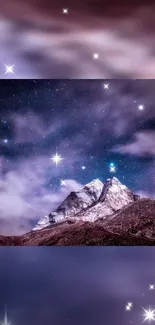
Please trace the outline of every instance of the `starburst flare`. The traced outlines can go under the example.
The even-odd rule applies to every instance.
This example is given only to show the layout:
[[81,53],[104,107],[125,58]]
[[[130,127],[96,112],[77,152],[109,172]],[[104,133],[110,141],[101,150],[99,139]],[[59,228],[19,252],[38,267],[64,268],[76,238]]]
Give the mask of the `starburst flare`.
[[132,302],[128,302],[126,306],[125,305],[125,309],[126,311],[130,311],[131,310],[133,306]]
[[62,186],[66,186],[66,181],[64,180],[60,180],[60,185]]
[[142,307],[145,313],[144,316],[145,317],[143,321],[150,320],[148,321],[154,320],[155,322],[155,310],[151,310],[150,308],[147,310]]
[[96,59],[94,60],[99,59],[99,54],[98,53],[94,53],[93,55],[93,59]]
[[116,167],[114,166],[110,166],[110,171],[111,173],[115,173],[116,171]]
[[63,10],[63,14],[68,14],[68,8],[64,8]]
[[11,66],[5,65],[5,73],[4,74],[10,73],[14,74],[13,67],[14,69],[14,65]]
[[144,110],[144,104],[143,106],[142,104],[138,106],[138,110]]
[[56,151],[56,153],[51,159],[53,162],[54,164],[55,162],[56,166],[61,162],[62,159],[63,161],[63,158],[59,155],[57,153]]

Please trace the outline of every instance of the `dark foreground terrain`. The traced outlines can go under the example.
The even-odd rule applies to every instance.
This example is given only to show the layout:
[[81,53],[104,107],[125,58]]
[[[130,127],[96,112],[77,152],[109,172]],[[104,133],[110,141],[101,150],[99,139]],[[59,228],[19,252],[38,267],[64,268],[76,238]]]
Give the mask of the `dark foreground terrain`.
[[30,232],[21,236],[0,236],[0,246],[40,246],[63,245],[71,245],[75,246],[82,245],[97,245],[101,246],[112,245],[123,246],[127,245],[131,246],[138,245],[144,245],[151,246],[155,245],[155,200],[146,199],[142,199],[138,201],[130,204],[113,215],[104,219],[100,219],[93,223],[81,221],[77,222],[72,220],[67,219],[66,221],[44,229]]

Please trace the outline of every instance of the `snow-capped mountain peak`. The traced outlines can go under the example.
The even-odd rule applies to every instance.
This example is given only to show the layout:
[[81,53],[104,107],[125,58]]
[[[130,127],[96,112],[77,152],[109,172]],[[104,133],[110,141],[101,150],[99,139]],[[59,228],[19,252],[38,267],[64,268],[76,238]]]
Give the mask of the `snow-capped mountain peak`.
[[75,191],[71,192],[66,198],[58,207],[54,212],[50,213],[48,217],[42,218],[33,229],[34,230],[38,230],[50,225],[50,223],[56,222],[60,222],[66,218],[74,216],[81,211],[83,211],[99,200],[103,187],[103,183],[98,179],[94,179],[94,180],[87,184],[81,189],[80,190],[75,192]]
[[135,197],[133,193],[115,177],[111,179],[107,179],[106,183],[102,183],[99,179],[95,179],[86,185],[80,190],[75,192],[71,192],[66,198],[58,207],[56,210],[40,220],[33,230],[38,230],[46,227],[52,224],[65,220],[65,218],[71,218],[77,220],[89,221],[93,222],[99,218],[110,215],[119,210],[126,205],[134,201]]

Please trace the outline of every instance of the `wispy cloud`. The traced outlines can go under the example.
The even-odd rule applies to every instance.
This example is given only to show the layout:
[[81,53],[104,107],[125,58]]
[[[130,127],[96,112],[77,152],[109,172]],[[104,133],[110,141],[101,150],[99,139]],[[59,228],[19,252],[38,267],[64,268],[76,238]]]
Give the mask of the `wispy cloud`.
[[37,114],[32,111],[28,110],[28,112],[24,114],[18,114],[16,113],[9,117],[10,121],[13,123],[14,129],[14,140],[19,143],[30,143],[41,139],[49,135],[53,135],[53,133],[55,137],[58,131],[59,133],[61,128],[64,122],[64,121],[54,118],[50,125],[46,125],[48,124]]
[[[26,3],[22,1],[14,1],[14,5],[9,1],[0,0],[2,16],[0,22],[1,64],[1,76],[8,79],[8,75],[4,75],[4,64],[15,64],[15,78],[99,78],[124,77],[151,78],[155,77],[155,67],[153,38],[152,31],[154,28],[154,16],[153,18],[154,7],[143,5],[136,6],[128,5],[121,15],[121,5],[116,7],[104,5],[105,10],[101,11],[103,7],[102,2],[98,1],[95,7],[88,1],[79,2],[78,5],[69,3],[71,8],[67,17],[62,15],[61,11],[64,4],[58,1],[58,5],[50,6],[47,0],[41,8],[38,3],[34,4],[32,0]],[[93,60],[93,55],[94,51],[99,53],[99,60]],[[116,18],[114,11],[117,11]]]
[[[72,179],[66,180],[66,186],[60,186],[57,190],[53,190],[52,185],[51,188],[46,186],[47,180],[46,170],[50,165],[51,163],[48,157],[39,157],[35,159],[26,160],[15,167],[10,168],[5,174],[1,172],[0,179],[0,204],[1,226],[1,233],[10,234],[14,233],[15,234],[24,233],[32,228],[32,224],[41,217],[48,214],[59,205],[68,194],[73,190],[77,190],[82,186],[76,180]],[[52,184],[52,177],[55,177],[55,168],[50,168],[51,186]],[[59,168],[58,176],[60,180],[62,173]]]
[[147,131],[143,132],[136,132],[131,142],[128,143],[123,145],[119,145],[115,146],[112,150],[119,153],[126,154],[136,155],[137,156],[144,157],[149,155],[150,156],[155,156],[155,145],[154,147],[155,141],[155,132],[151,131]]

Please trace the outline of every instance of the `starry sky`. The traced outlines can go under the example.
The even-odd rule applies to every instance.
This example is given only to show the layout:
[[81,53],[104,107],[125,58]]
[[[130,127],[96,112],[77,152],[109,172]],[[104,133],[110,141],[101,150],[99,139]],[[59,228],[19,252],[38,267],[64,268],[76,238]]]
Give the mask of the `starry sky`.
[[[80,0],[76,1],[68,0],[59,0],[55,1],[47,0],[42,1],[38,0],[0,0],[1,15],[0,16],[0,42],[1,46],[0,59],[0,78],[61,78],[136,78],[155,78],[155,49],[154,42],[155,26],[154,15],[155,7],[154,0]],[[13,66],[15,75],[11,73],[5,74],[6,70],[6,66]],[[98,53],[98,58],[94,59],[94,53]],[[68,9],[67,14],[63,13],[63,9]]]
[[[142,307],[148,311],[148,308],[155,309],[155,290],[149,290],[149,285],[155,283],[155,262],[154,257],[155,251],[155,247],[55,247],[18,247],[1,247],[0,252],[1,267],[0,270],[0,287],[1,291],[0,300],[0,320],[3,320],[5,304],[7,304],[8,314],[9,319],[12,325],[40,325],[44,324],[75,325],[100,325],[104,324],[115,325],[134,325],[141,324],[144,319]],[[124,309],[128,302],[132,302],[133,306],[129,312]],[[143,324],[149,324],[148,320]]]
[[[155,80],[131,80],[4,80],[0,80],[0,216],[1,234],[19,234],[31,230],[38,220],[55,209],[71,191],[78,190],[84,185],[97,177],[103,182],[114,175],[134,192],[146,197],[155,198],[155,105]],[[56,165],[54,157],[56,153],[61,159]]]

